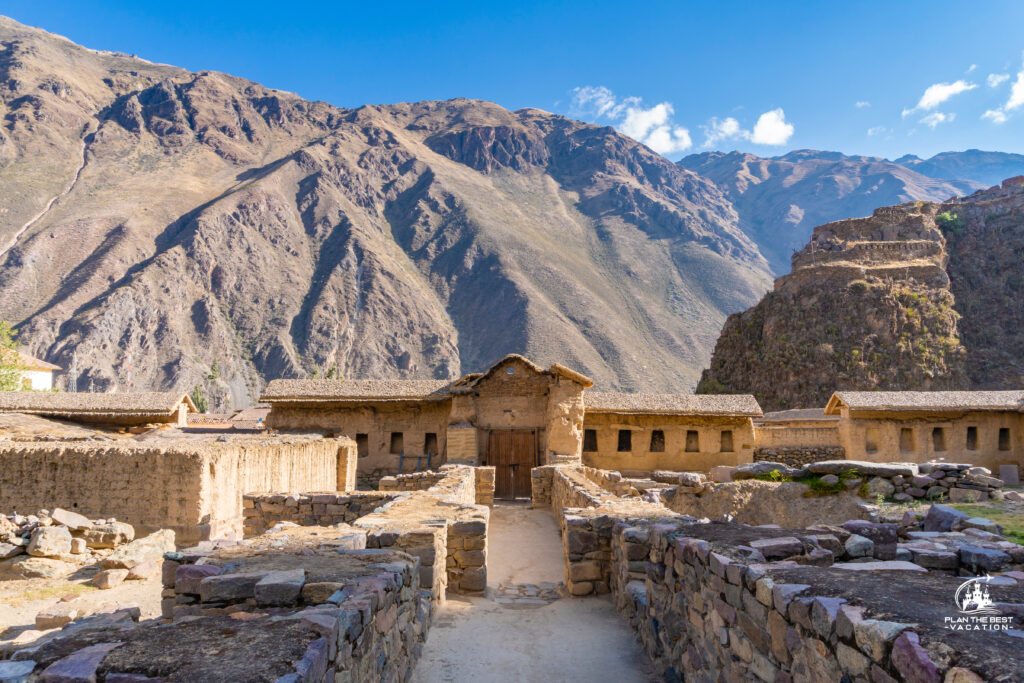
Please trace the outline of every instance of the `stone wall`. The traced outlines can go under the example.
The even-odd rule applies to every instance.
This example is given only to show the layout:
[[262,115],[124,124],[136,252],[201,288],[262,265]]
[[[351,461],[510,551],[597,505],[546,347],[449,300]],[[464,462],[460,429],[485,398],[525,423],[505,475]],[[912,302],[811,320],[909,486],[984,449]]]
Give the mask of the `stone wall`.
[[840,460],[845,459],[845,450],[840,446],[767,446],[755,448],[753,458],[754,462],[768,461],[775,462],[780,462],[791,467],[799,467],[814,462],[829,460]]
[[[1022,656],[1018,640],[1005,632],[955,633],[944,627],[942,615],[952,610],[950,598],[962,579],[914,571],[854,571],[829,567],[801,566],[793,562],[766,563],[754,547],[762,534],[768,544],[801,543],[797,538],[783,539],[784,530],[765,530],[728,524],[696,524],[664,522],[639,524],[617,523],[612,533],[614,573],[612,587],[619,611],[632,625],[664,680],[861,681],[957,681],[1009,680],[1019,675]],[[1021,589],[993,589],[995,599],[1019,603],[1024,599]]]
[[305,526],[329,526],[341,523],[351,523],[361,517],[394,500],[394,497],[382,493],[364,492],[346,493],[278,494],[253,493],[243,495],[244,533],[246,538],[262,534],[282,521]]
[[755,448],[840,446],[837,418],[832,421],[810,425],[806,422],[794,421],[790,424],[774,421],[768,424],[754,424]]
[[416,491],[429,489],[445,477],[444,473],[434,470],[387,476],[381,478],[378,482],[378,489],[383,492],[392,491]]
[[[430,595],[420,589],[417,559],[399,551],[359,549],[365,534],[353,535],[345,530],[309,529],[281,533],[229,547],[204,546],[166,555],[163,567],[165,613],[174,618],[172,623],[132,623],[128,610],[87,618],[42,638],[14,654],[14,660],[34,676],[4,680],[145,681],[170,680],[219,681],[275,680],[279,683],[368,683],[409,680],[426,638],[432,614]],[[5,674],[16,664],[3,662]]]
[[339,458],[351,457],[355,445],[349,440],[296,437],[260,437],[235,437],[225,442],[210,440],[170,440],[158,443],[150,442],[0,442],[0,509],[11,511],[61,507],[92,517],[111,516],[134,525],[142,536],[162,528],[172,529],[183,545],[208,538],[241,537],[243,524],[242,493],[253,491],[337,490]]

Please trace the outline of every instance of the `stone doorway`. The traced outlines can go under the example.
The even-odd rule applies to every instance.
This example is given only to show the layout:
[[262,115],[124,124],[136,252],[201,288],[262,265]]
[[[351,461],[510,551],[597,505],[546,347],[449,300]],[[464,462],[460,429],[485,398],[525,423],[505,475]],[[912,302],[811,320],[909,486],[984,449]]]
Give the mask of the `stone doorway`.
[[486,457],[487,464],[495,467],[495,498],[500,499],[531,498],[532,492],[531,469],[538,464],[538,429],[507,429],[505,430],[489,430],[488,435]]

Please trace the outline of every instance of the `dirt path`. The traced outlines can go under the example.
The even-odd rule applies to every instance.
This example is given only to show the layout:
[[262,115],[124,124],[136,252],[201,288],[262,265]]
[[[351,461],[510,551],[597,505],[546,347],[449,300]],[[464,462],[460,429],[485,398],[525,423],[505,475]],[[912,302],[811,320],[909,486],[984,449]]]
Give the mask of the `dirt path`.
[[555,591],[563,581],[562,545],[557,524],[549,510],[530,510],[525,505],[497,504],[493,507],[488,537],[488,597],[451,599],[437,613],[413,679],[416,683],[501,681],[532,682],[614,681],[621,683],[653,681],[650,664],[627,623],[619,617],[609,597],[567,598]]

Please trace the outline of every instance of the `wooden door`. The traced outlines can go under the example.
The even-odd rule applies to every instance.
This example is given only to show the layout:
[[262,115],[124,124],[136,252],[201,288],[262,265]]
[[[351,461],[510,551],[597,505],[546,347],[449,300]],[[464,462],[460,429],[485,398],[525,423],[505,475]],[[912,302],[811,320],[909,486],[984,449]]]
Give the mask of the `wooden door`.
[[537,456],[537,430],[494,430],[489,432],[487,452],[487,463],[495,467],[495,497],[507,499],[512,498],[530,497],[532,492],[531,471],[536,464]]

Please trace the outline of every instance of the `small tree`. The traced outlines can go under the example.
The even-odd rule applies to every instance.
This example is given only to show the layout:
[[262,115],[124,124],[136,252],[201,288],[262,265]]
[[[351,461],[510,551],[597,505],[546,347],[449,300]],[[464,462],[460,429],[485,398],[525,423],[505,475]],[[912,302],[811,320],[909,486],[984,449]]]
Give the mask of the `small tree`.
[[198,412],[202,413],[206,413],[208,409],[208,402],[202,390],[201,386],[196,385],[191,393],[191,399]]
[[333,365],[327,370],[326,377],[328,379],[334,379],[338,378],[338,369],[337,365]]
[[9,321],[0,321],[0,391],[17,391],[23,389],[23,374],[25,367],[18,352],[19,343],[17,339],[17,333]]
[[210,367],[210,372],[208,375],[208,380],[215,380],[219,378],[219,367],[218,362],[215,358]]

